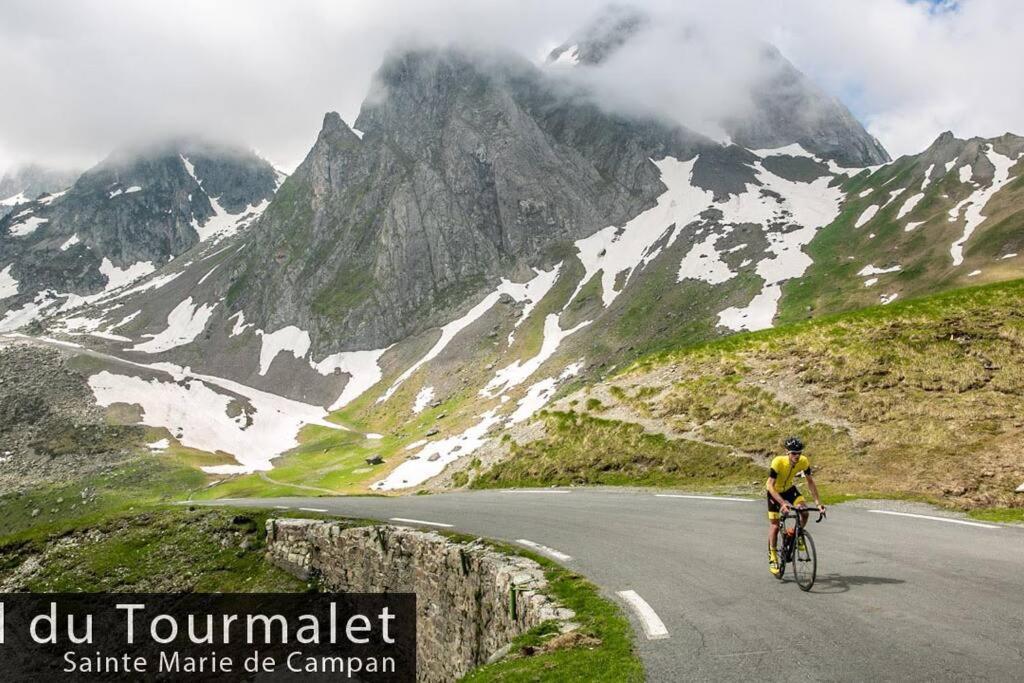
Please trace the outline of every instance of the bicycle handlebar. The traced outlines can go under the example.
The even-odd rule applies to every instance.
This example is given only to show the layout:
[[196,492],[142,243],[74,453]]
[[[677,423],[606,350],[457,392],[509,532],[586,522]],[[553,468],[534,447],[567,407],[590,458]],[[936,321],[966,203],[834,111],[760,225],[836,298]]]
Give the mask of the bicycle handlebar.
[[799,513],[808,513],[816,511],[820,514],[815,521],[816,524],[826,518],[826,512],[813,508],[797,508],[791,507],[789,512],[781,515],[781,519],[786,519],[792,517],[797,517]]

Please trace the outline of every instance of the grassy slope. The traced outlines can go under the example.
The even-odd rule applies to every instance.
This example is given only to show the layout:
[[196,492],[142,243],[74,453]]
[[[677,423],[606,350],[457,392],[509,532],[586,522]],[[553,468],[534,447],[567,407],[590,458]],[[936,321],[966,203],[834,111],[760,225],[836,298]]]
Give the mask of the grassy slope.
[[510,443],[512,457],[500,463],[474,480],[474,486],[613,485],[667,485],[684,484],[688,486],[733,487],[748,484],[761,474],[750,461],[732,456],[726,448],[683,439],[669,439],[662,435],[646,433],[639,425],[610,420],[570,411],[543,413],[546,439],[521,445]]
[[[509,444],[512,457],[476,479],[475,485],[536,484],[535,473],[551,473],[561,481],[685,485],[712,488],[741,483],[750,470],[719,467],[716,478],[707,476],[708,459],[694,456],[702,444],[705,456],[744,458],[760,466],[787,433],[802,433],[831,496],[872,494],[926,499],[965,508],[1012,508],[1021,504],[1013,490],[1024,480],[1024,465],[1019,454],[1024,424],[1024,280],[963,290],[752,334],[739,335],[700,346],[647,357],[622,374],[560,402],[558,410],[541,416],[547,435],[523,446]],[[638,429],[639,424],[668,433],[660,438]]]
[[124,466],[59,484],[9,492],[0,496],[0,516],[4,521],[0,539],[7,541],[50,533],[58,534],[66,530],[103,520],[139,508],[181,500],[188,492],[202,486],[207,478],[201,472],[188,465],[164,456],[147,456],[130,461]]
[[293,592],[306,590],[306,583],[267,563],[263,556],[266,513],[248,511],[242,516],[223,510],[198,510],[155,508],[142,513],[115,515],[92,522],[89,526],[64,529],[56,542],[40,527],[14,541],[0,537],[0,581],[30,556],[43,552],[39,570],[28,573],[19,582],[18,588],[35,592]]
[[[966,244],[964,264],[953,268],[949,246],[963,234],[963,220],[949,222],[948,212],[975,189],[960,182],[955,170],[927,185],[923,199],[904,217],[896,218],[905,202],[920,191],[928,165],[925,160],[908,156],[874,174],[860,173],[843,184],[847,200],[838,219],[817,234],[805,251],[815,260],[803,277],[786,283],[777,321],[784,323],[875,305],[881,295],[897,293],[901,299],[927,295],[954,288],[1021,277],[1024,258],[1002,259],[1005,254],[1020,252],[1024,237],[1024,212],[1019,211],[1024,199],[1024,177],[1008,185],[985,207],[986,220]],[[899,264],[902,271],[878,275],[878,283],[868,288],[857,273],[868,264],[881,268]],[[873,218],[858,229],[855,224],[865,210],[873,204],[880,208]],[[909,233],[905,229],[908,223],[925,221]],[[1024,172],[1020,163],[1011,173]],[[889,193],[902,189],[893,199]],[[972,278],[969,274],[978,270],[982,272]]]

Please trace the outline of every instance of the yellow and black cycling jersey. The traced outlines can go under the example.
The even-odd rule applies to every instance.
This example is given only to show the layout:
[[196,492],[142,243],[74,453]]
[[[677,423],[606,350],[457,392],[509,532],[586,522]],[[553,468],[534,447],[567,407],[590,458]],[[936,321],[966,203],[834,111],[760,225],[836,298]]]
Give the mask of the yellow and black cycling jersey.
[[794,486],[795,478],[798,473],[803,472],[807,475],[811,475],[812,471],[809,460],[805,455],[801,455],[795,464],[791,463],[788,455],[781,455],[774,458],[771,462],[770,467],[769,480],[775,478],[775,492],[781,492],[786,491]]

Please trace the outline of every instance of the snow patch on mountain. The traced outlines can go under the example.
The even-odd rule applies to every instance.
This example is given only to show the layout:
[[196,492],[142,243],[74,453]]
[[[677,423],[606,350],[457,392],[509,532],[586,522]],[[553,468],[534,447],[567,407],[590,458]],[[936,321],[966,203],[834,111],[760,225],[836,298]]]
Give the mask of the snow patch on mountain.
[[547,404],[553,396],[558,384],[578,374],[584,365],[580,360],[567,366],[557,377],[544,379],[531,385],[522,399],[517,402],[517,407],[508,418],[508,425],[520,423],[528,419]]
[[867,265],[858,272],[858,275],[863,277],[875,275],[891,273],[900,271],[903,268],[899,265],[896,265],[885,268],[880,268],[873,265]]
[[1010,180],[1010,169],[1015,165],[1015,160],[997,152],[989,145],[985,155],[996,169],[989,186],[977,190],[949,211],[950,222],[955,222],[960,216],[961,210],[966,206],[963,217],[965,222],[962,236],[952,244],[950,251],[954,267],[963,264],[963,247],[976,229],[986,218],[982,213],[988,203]]
[[428,386],[421,389],[416,396],[412,411],[414,414],[418,414],[424,410],[430,403],[434,399],[435,391],[433,387]]
[[228,320],[236,320],[230,333],[231,338],[237,336],[245,332],[246,329],[253,326],[252,322],[246,325],[243,311],[239,311],[239,312],[228,318]]
[[305,358],[311,346],[311,340],[308,332],[290,324],[272,333],[258,332],[262,339],[260,355],[260,364],[259,375],[266,375],[272,363],[279,353],[286,351],[290,351],[296,359]]
[[[451,462],[460,457],[471,454],[486,442],[486,434],[492,427],[501,423],[503,418],[498,416],[496,407],[478,416],[480,421],[458,435],[428,443],[424,448],[401,464],[386,477],[372,486],[373,490],[382,491],[406,488],[417,485],[439,474]],[[431,460],[434,455],[439,456]]]
[[580,323],[568,330],[562,330],[559,321],[559,314],[551,313],[546,316],[544,324],[542,345],[540,351],[536,355],[525,361],[517,360],[496,372],[496,374],[479,393],[479,395],[492,398],[500,393],[520,384],[530,377],[544,362],[554,355],[564,339],[593,322],[588,320]]
[[933,162],[926,170],[924,174],[924,179],[920,188],[922,194],[931,183],[931,175],[936,165]]
[[13,331],[40,318],[45,311],[59,300],[52,291],[47,290],[38,293],[33,301],[25,304],[20,308],[8,310],[0,321],[0,333]]
[[879,209],[879,205],[871,205],[865,209],[857,220],[853,226],[858,229],[874,218]]
[[[49,219],[35,216],[28,216],[9,225],[9,231],[11,236],[18,237],[22,237],[27,236],[33,233],[41,226],[49,222]],[[30,212],[30,209],[18,215],[20,216]]]
[[535,277],[526,283],[522,293],[522,299],[517,299],[524,303],[520,316],[513,326],[513,330],[508,336],[508,345],[512,346],[515,331],[529,316],[538,303],[546,296],[556,281],[563,265],[560,263],[549,271],[534,270]]
[[18,293],[18,282],[11,274],[11,270],[14,264],[10,264],[0,271],[0,299],[11,297]]
[[[553,283],[552,271],[535,271],[535,277],[526,283],[515,283],[503,278],[496,289],[487,295],[463,316],[444,325],[439,338],[428,352],[402,373],[377,401],[378,403],[388,400],[405,380],[426,363],[437,357],[460,332],[478,319],[494,306],[504,293],[518,301],[531,300],[535,302],[540,300],[534,298],[543,286],[537,281]],[[553,269],[557,271],[561,267],[561,263]]]
[[890,195],[888,199],[884,203],[881,208],[884,208],[890,204],[899,196],[903,194],[906,190],[906,188],[901,188],[896,190],[890,191]]
[[166,372],[171,375],[171,382],[156,378],[149,379],[103,371],[90,377],[88,381],[99,405],[107,406],[118,402],[142,406],[142,424],[167,428],[182,445],[213,453],[224,452],[235,458],[240,464],[202,468],[207,472],[223,474],[270,470],[273,458],[298,445],[297,434],[305,424],[317,424],[335,429],[344,428],[324,420],[325,411],[321,408],[271,394],[226,379],[191,373],[190,369],[164,363],[150,365],[134,364],[141,368]]
[[487,442],[486,434],[493,427],[503,424],[513,424],[524,421],[541,409],[553,396],[558,384],[578,374],[584,365],[581,359],[569,365],[556,377],[543,379],[531,385],[512,413],[506,417],[497,414],[498,408],[493,408],[479,415],[480,421],[458,435],[431,442],[418,442],[409,446],[407,451],[422,446],[421,450],[402,463],[385,478],[375,483],[371,488],[378,491],[395,490],[416,486],[441,473],[448,464],[460,458],[470,455]]
[[126,189],[119,188],[113,191],[108,194],[108,198],[112,199],[123,194],[125,195],[135,193],[140,191],[143,189],[139,186],[132,186]]
[[150,340],[133,346],[131,350],[153,354],[162,352],[191,343],[201,334],[212,314],[218,304],[193,304],[193,297],[189,297],[177,305],[167,316],[167,328],[158,334],[147,334]]
[[775,206],[775,213],[767,224],[779,223],[787,226],[788,231],[768,230],[765,235],[768,241],[767,256],[757,263],[755,271],[764,281],[764,286],[746,307],[729,307],[719,313],[719,324],[735,331],[764,329],[771,326],[782,296],[782,283],[802,275],[813,262],[803,250],[821,228],[833,222],[839,214],[843,193],[839,187],[829,187],[834,178],[825,176],[808,183],[787,180],[770,173],[758,163],[755,167],[758,179],[766,190],[783,198]]
[[107,283],[103,292],[110,292],[125,286],[155,271],[155,265],[149,261],[135,263],[123,269],[116,266],[105,256],[99,269],[102,274],[107,277]]
[[106,291],[100,295],[95,301],[99,303],[110,303],[138,293],[158,289],[168,284],[176,279],[181,275],[183,271],[160,274],[136,286],[121,290],[113,291]]
[[17,194],[2,200],[0,200],[0,206],[17,206],[18,204],[31,202],[31,200],[24,192],[20,192]]
[[251,225],[253,221],[261,215],[269,205],[269,200],[263,200],[258,204],[247,207],[237,214],[232,214],[222,207],[217,198],[207,196],[215,214],[201,224],[193,217],[192,225],[199,236],[200,242],[211,241],[215,243],[234,235],[242,229]]
[[924,193],[919,193],[912,196],[905,201],[898,213],[896,219],[899,220],[913,211],[913,210],[924,197]]
[[[684,226],[697,219],[701,211],[711,203],[712,193],[692,185],[691,178],[696,158],[683,162],[671,157],[655,162],[662,174],[662,180],[668,189],[658,197],[656,206],[638,215],[622,227],[610,226],[575,242],[577,254],[586,271],[570,298],[570,303],[597,273],[601,272],[602,300],[605,307],[609,306],[620,293],[613,288],[620,273],[626,273],[626,282],[636,268],[647,260],[652,247],[672,225]],[[669,238],[667,246],[671,246],[678,233],[675,229]]]
[[702,241],[694,245],[681,262],[677,277],[677,283],[689,278],[703,281],[713,285],[723,283],[733,278],[736,274],[721,258],[721,253],[717,248],[717,242],[732,231],[727,227],[723,233],[714,233],[709,235]]
[[348,374],[349,378],[342,392],[330,407],[330,410],[338,410],[357,398],[382,379],[382,371],[379,365],[380,358],[390,347],[382,349],[340,352],[328,356],[316,363],[311,362],[312,367],[321,374],[326,375],[336,372]]
[[76,232],[60,246],[60,251],[66,251],[75,245],[80,243],[80,239]]

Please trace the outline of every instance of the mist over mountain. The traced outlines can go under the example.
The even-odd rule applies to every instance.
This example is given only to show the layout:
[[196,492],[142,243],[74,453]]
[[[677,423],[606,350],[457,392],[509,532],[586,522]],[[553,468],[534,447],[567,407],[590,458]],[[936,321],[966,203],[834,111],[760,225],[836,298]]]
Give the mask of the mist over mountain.
[[839,101],[823,92],[772,46],[742,32],[692,23],[661,23],[654,17],[635,8],[612,6],[577,35],[553,50],[546,59],[549,66],[578,66],[564,71],[568,78],[586,83],[598,106],[654,116],[692,128],[719,140],[754,149],[778,148],[797,141],[807,149],[848,166],[870,165],[887,162],[890,156]]
[[9,213],[19,204],[26,203],[37,198],[41,195],[56,193],[69,187],[79,175],[78,171],[47,168],[37,164],[28,164],[5,171],[0,178],[0,218]]
[[[83,303],[82,296],[96,296],[116,289],[152,272],[203,241],[227,238],[256,217],[279,185],[279,174],[270,164],[246,150],[198,140],[175,139],[121,149],[81,175],[67,189],[18,205],[0,223],[0,259],[6,262],[5,276],[13,283],[2,304],[11,311],[22,305],[28,319],[62,299],[65,307]],[[14,324],[5,318],[5,327]]]

